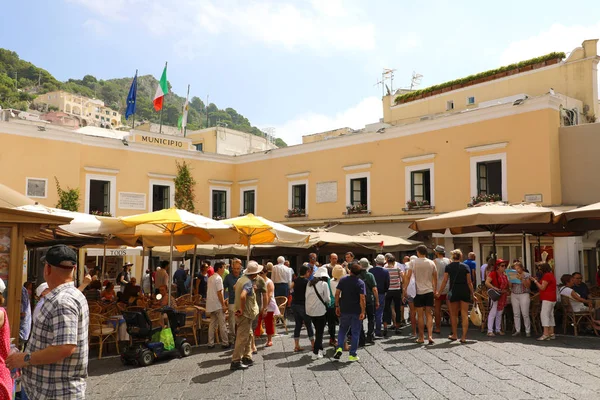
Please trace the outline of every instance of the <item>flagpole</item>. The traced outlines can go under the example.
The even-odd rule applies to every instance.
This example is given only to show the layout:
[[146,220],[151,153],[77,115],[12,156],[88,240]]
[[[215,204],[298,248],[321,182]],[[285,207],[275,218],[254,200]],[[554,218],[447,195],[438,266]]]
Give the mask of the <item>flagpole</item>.
[[[132,131],[135,127],[135,111],[133,114],[132,127]],[[136,82],[135,93],[134,95],[137,100],[137,80]],[[134,79],[137,79],[138,70],[136,68],[136,73]]]
[[189,107],[188,101],[189,103],[189,98],[190,84],[188,84],[186,99],[186,101],[184,105],[183,115],[186,117],[185,124],[183,127],[184,138],[185,136],[186,138],[187,124],[187,115],[184,113],[186,112],[185,107],[187,106]]
[[[159,134],[163,133],[162,132],[162,117],[165,104],[166,100],[166,96],[168,93],[168,89],[166,94],[165,92],[163,103],[161,109],[160,115],[160,119]],[[168,62],[165,62],[165,70],[167,67]],[[168,80],[167,82],[167,90],[168,88]]]

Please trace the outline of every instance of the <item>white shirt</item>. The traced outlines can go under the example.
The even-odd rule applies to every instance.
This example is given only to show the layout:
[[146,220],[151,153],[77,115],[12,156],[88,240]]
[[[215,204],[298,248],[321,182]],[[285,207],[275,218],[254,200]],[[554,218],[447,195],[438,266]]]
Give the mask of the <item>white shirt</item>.
[[312,317],[317,317],[322,316],[326,314],[327,310],[325,306],[318,297],[315,291],[315,287],[321,296],[321,297],[325,303],[330,303],[330,296],[329,285],[323,281],[319,281],[314,287],[309,284],[307,285],[305,295],[305,306],[306,314]]
[[437,269],[437,274],[438,278],[437,282],[439,294],[447,294],[449,287],[449,280],[446,284],[445,288],[440,288],[442,282],[444,278],[445,271],[445,267],[451,263],[450,259],[444,257],[440,258],[433,259]]
[[573,289],[565,286],[560,289],[560,293],[561,295],[569,297],[569,300],[574,313],[575,312],[587,311],[588,309],[586,305],[576,300],[572,297]]
[[292,274],[292,269],[288,267],[283,264],[278,264],[273,267],[271,274],[271,280],[275,283],[286,283],[291,284],[293,275]]
[[150,283],[151,279],[151,275],[149,274],[144,274],[143,278],[142,279],[142,289],[144,293],[150,293],[150,289],[151,287]]
[[214,312],[222,309],[222,305],[218,297],[217,292],[223,290],[223,282],[222,278],[219,274],[215,273],[208,280],[207,287],[206,310],[207,314],[208,313]]
[[487,263],[481,266],[481,281],[484,282],[485,282],[486,269],[488,265]]

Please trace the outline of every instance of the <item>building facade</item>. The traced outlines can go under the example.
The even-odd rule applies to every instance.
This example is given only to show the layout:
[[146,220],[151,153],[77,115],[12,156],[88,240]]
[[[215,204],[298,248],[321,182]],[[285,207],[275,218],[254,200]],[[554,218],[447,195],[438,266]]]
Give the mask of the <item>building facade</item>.
[[106,106],[102,100],[88,98],[84,96],[63,91],[55,91],[42,94],[35,98],[33,104],[44,104],[55,107],[61,112],[76,116],[86,121],[84,125],[93,125],[97,126],[106,125],[110,125],[116,128],[121,126],[121,113]]
[[[400,236],[411,234],[408,225],[416,219],[464,208],[481,194],[511,203],[532,202],[554,207],[581,204],[562,188],[571,177],[561,173],[561,137],[565,123],[565,109],[583,111],[597,94],[597,57],[591,41],[585,41],[585,58],[573,62],[573,51],[570,59],[510,79],[545,80],[530,86],[541,88],[539,93],[518,83],[511,92],[494,85],[506,86],[506,81],[499,79],[470,87],[480,101],[478,107],[439,114],[437,106],[450,96],[464,96],[463,92],[441,94],[443,101],[432,95],[430,105],[414,102],[434,113],[423,115],[410,123],[391,124],[414,104],[391,105],[389,96],[382,100],[387,121],[381,128],[288,147],[238,155],[199,151],[197,144],[216,149],[221,130],[190,133],[184,138],[134,130],[123,139],[82,135],[50,125],[44,132],[17,121],[0,123],[1,148],[0,169],[11,173],[2,175],[1,182],[47,205],[54,206],[58,199],[54,183],[55,176],[63,187],[79,188],[81,193],[80,212],[102,211],[115,216],[124,216],[173,206],[176,162],[187,161],[196,180],[195,192],[197,212],[213,218],[226,218],[250,212],[302,229],[308,227],[328,227],[333,231],[348,233],[371,231]],[[527,238],[527,246],[522,246],[522,236],[498,236],[498,255],[506,259],[524,258],[531,262],[545,252],[556,262],[557,275],[575,268],[582,269],[584,245],[583,238],[541,238],[541,249],[537,249],[537,238]],[[489,235],[441,236],[434,239],[448,246],[476,252],[479,263],[492,248]],[[564,73],[548,74],[548,70],[570,68],[568,63],[578,63],[581,74]],[[585,118],[574,119],[569,115],[570,124],[581,125],[597,133],[600,124],[588,124]],[[571,88],[562,94],[560,87]]]

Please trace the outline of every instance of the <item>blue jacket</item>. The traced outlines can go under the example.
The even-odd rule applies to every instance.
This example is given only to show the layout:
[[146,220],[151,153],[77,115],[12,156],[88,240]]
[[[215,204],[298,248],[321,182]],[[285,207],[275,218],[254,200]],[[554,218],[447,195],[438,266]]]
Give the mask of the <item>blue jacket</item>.
[[381,266],[375,266],[369,271],[375,278],[377,284],[378,294],[384,294],[388,291],[390,283],[390,279],[389,272]]

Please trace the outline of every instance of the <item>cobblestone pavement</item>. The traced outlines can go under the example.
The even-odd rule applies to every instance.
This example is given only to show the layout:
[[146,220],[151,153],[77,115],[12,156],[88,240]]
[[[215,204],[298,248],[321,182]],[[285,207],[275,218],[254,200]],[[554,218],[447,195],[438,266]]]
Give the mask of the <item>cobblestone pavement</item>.
[[[408,336],[394,335],[359,350],[360,362],[348,363],[346,352],[339,362],[332,362],[333,348],[329,347],[325,359],[312,361],[311,352],[293,353],[293,339],[286,335],[274,337],[274,347],[262,349],[264,341],[259,342],[259,353],[254,358],[256,364],[246,371],[229,371],[231,351],[210,350],[203,346],[195,348],[193,355],[187,358],[163,361],[146,368],[124,367],[116,357],[90,361],[87,398],[104,400],[121,398],[142,399],[328,399],[486,399],[600,399],[600,339],[588,337],[558,336],[556,341],[537,342],[534,338],[488,337],[474,330],[470,331],[471,340],[465,345],[447,340],[448,328],[444,328],[441,335],[432,346],[417,345]],[[309,345],[304,335],[300,344]]]

